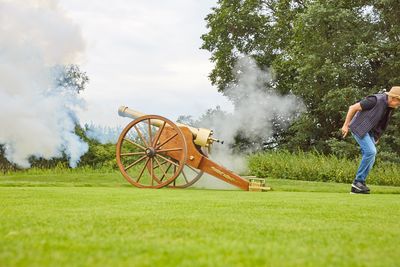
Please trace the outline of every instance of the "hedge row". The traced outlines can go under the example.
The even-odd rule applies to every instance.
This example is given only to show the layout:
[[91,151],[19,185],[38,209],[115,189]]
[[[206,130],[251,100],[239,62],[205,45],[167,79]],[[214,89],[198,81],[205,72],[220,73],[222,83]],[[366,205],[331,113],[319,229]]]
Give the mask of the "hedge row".
[[[316,153],[304,152],[292,153],[285,151],[268,152],[251,155],[249,158],[249,167],[251,174],[259,177],[287,179],[299,180],[350,183],[354,180],[355,174],[359,164],[360,158],[350,160],[332,155],[327,156]],[[379,162],[379,158],[370,174],[367,181],[368,184],[400,186],[400,165],[389,162]]]

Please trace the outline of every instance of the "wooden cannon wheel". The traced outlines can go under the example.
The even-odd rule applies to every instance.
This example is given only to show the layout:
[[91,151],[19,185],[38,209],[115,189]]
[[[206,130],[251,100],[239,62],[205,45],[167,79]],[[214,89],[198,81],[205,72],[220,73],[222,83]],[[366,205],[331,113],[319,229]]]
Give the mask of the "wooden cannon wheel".
[[[167,185],[170,188],[186,188],[192,185],[200,179],[204,172],[200,170],[194,168],[187,164],[185,164],[181,171],[178,175],[171,183]],[[166,168],[165,168],[167,172],[171,169],[173,169],[172,172],[176,172],[176,170],[177,166],[169,163],[166,163]],[[156,165],[157,166],[153,166],[154,170],[155,170],[160,167]],[[147,167],[150,168],[149,164]],[[173,158],[172,161],[174,161]]]
[[[187,146],[185,138],[179,127],[171,121],[163,117],[155,115],[146,115],[136,119],[127,125],[122,132],[118,140],[116,150],[116,157],[118,166],[125,179],[134,186],[145,188],[161,188],[173,182],[180,174],[185,165],[187,158]],[[152,121],[157,123],[150,124]]]
[[[169,183],[168,187],[173,188],[186,188],[194,184],[195,183],[201,178],[204,173],[203,171],[195,168],[187,164],[186,164],[182,170],[180,175],[170,184]],[[208,151],[205,149],[201,149],[201,154],[202,154],[206,157],[208,157]]]
[[173,188],[186,188],[192,185],[198,181],[200,179],[204,172],[200,170],[194,168],[188,165],[185,165],[179,176],[168,185],[168,187]]

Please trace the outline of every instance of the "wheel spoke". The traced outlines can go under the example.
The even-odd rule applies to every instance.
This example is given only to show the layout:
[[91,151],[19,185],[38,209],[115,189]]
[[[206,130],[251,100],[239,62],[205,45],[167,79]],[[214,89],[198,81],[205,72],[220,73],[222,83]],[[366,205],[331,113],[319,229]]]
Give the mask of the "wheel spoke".
[[182,173],[186,182],[186,183],[190,183],[189,182],[184,171],[182,169]]
[[131,168],[131,167],[135,165],[141,161],[148,156],[145,155],[143,156],[137,160],[126,167],[125,170],[126,171]]
[[151,128],[152,124],[151,126],[151,121],[152,120],[148,119],[148,124],[149,138],[149,144],[152,144],[152,132]]
[[161,144],[159,146],[158,145],[156,149],[158,149],[164,145],[178,135],[178,133],[175,133],[174,135],[170,137]]
[[153,160],[154,159],[150,158],[150,167],[151,183],[152,187],[154,184],[154,173],[153,164]]
[[162,152],[166,152],[179,151],[184,149],[182,148],[171,148],[169,149],[162,149],[156,151],[161,153]]
[[121,153],[120,156],[128,156],[139,155],[143,155],[146,153],[144,152],[131,152],[127,153]]
[[194,168],[189,165],[185,165],[188,167],[193,170],[196,174],[199,174],[201,172],[199,171],[198,170]]
[[166,124],[166,122],[164,121],[162,126],[161,126],[157,132],[152,145],[154,147],[156,147],[157,143]]
[[124,140],[142,149],[142,150],[146,150],[146,148],[136,143],[129,139],[124,138]]
[[[166,161],[165,161],[160,164],[160,165],[164,165],[168,162]],[[154,169],[158,168],[158,166],[155,166]]]
[[179,167],[179,164],[178,164],[167,158],[159,154],[156,154],[156,158],[157,156],[160,157],[166,161],[167,161],[175,166]]
[[[173,186],[176,186],[176,179],[174,179],[173,184]],[[174,173],[176,173],[176,167],[174,164]]]
[[154,158],[158,166],[161,170],[163,172],[163,176],[167,175],[166,174],[166,173],[163,168],[158,159],[156,157]]
[[[167,168],[166,172],[167,174],[169,170],[172,165],[171,162]],[[164,179],[165,175],[164,174],[160,180],[161,181]]]
[[140,138],[146,147],[147,147],[149,146],[146,141],[143,135],[139,129],[135,124],[134,127],[136,130]]
[[143,174],[144,170],[145,170],[149,160],[151,159],[149,158],[147,158],[146,162],[143,167],[141,171],[140,172],[138,179],[137,178],[136,182],[140,182],[139,181],[141,178]]

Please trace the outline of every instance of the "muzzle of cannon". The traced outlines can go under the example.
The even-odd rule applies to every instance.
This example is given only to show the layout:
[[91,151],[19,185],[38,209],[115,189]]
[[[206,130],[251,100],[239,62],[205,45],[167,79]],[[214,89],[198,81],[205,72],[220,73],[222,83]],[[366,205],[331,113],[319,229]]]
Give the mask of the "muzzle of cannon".
[[264,180],[254,179],[247,180],[209,159],[208,154],[213,143],[221,141],[212,137],[213,131],[208,129],[192,127],[184,124],[173,122],[166,118],[156,115],[147,115],[124,106],[121,106],[118,111],[119,115],[124,117],[128,117],[134,119],[123,130],[118,139],[116,150],[116,157],[118,166],[125,179],[134,186],[142,188],[160,188],[164,187],[183,188],[190,186],[200,179],[204,172],[244,190],[260,191],[270,189],[264,186]]

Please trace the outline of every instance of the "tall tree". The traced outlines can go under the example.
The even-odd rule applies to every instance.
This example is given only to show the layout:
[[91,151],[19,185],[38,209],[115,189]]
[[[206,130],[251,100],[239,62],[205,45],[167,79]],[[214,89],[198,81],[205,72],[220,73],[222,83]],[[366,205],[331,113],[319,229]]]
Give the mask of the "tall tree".
[[[284,134],[283,144],[287,147],[309,149],[314,147],[323,152],[336,152],[344,145],[338,143],[338,134],[349,105],[366,95],[390,88],[393,84],[400,84],[400,42],[400,18],[394,10],[399,10],[400,2],[393,0],[274,0],[220,0],[210,15],[206,17],[209,32],[202,36],[203,42],[202,48],[211,51],[211,60],[216,64],[209,77],[221,92],[235,79],[232,70],[235,59],[245,54],[253,56],[261,67],[272,67],[275,73],[274,87],[283,94],[291,92],[302,98],[308,110]],[[395,153],[397,151],[391,147],[400,145],[400,141],[391,135],[393,128],[400,125],[397,114],[393,119],[388,138],[382,140],[381,146]]]

